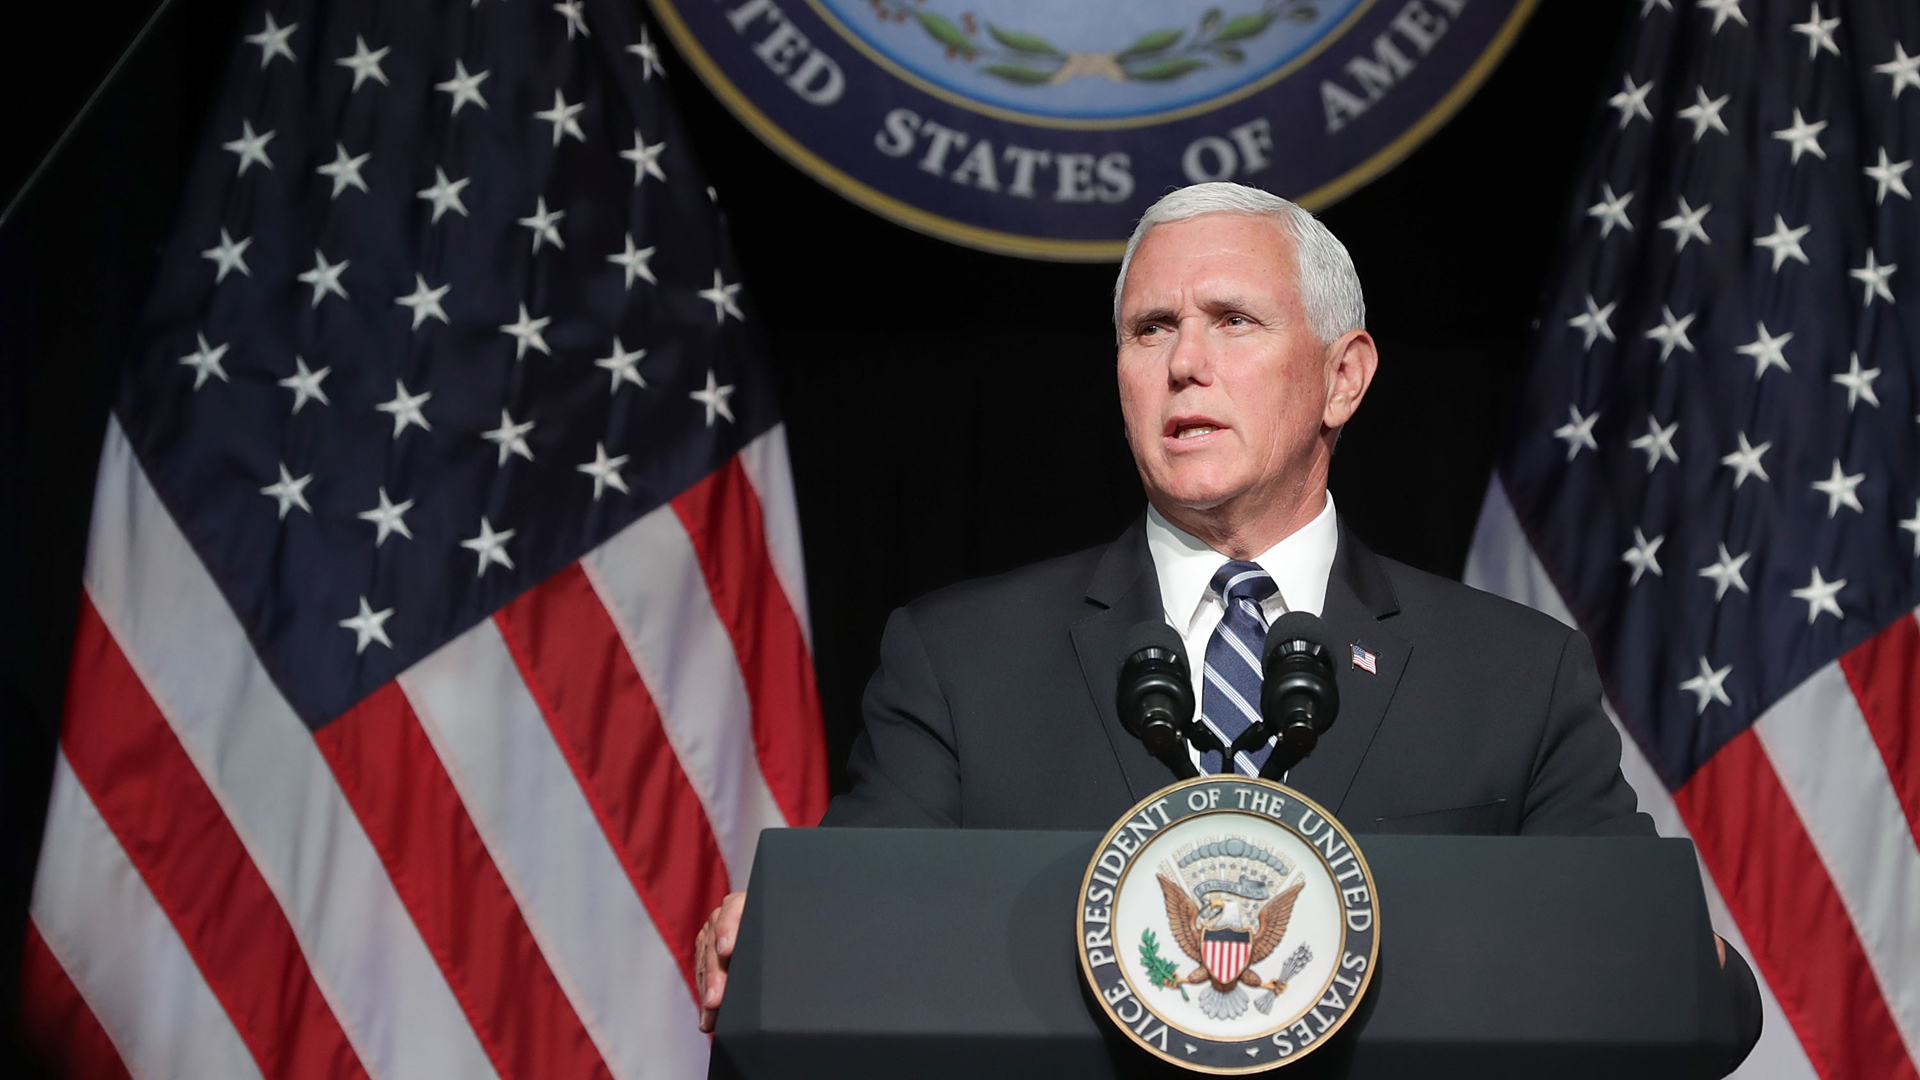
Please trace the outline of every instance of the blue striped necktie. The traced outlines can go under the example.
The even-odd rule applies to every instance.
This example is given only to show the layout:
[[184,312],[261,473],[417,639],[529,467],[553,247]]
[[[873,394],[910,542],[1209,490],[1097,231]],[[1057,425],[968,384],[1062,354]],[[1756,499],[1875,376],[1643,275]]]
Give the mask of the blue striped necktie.
[[[1211,578],[1210,589],[1221,597],[1226,611],[1209,640],[1205,656],[1202,719],[1225,744],[1229,745],[1259,717],[1262,674],[1260,659],[1267,631],[1262,603],[1278,590],[1274,580],[1256,564],[1248,561],[1229,561]],[[1240,771],[1256,776],[1271,747],[1262,747],[1240,754],[1236,763]],[[1201,772],[1211,774],[1223,771],[1220,751],[1207,751],[1201,755]]]

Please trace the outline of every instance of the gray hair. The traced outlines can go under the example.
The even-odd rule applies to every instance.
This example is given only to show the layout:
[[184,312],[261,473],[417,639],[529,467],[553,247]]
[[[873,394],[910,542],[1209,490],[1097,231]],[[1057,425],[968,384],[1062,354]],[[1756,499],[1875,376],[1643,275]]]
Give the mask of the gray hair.
[[1294,241],[1298,292],[1312,332],[1324,343],[1330,343],[1348,331],[1365,328],[1365,305],[1361,285],[1348,250],[1320,221],[1295,203],[1266,191],[1230,182],[1208,182],[1177,189],[1165,195],[1146,210],[1127,243],[1114,290],[1114,323],[1119,328],[1121,299],[1131,261],[1144,238],[1155,226],[1211,213],[1243,213],[1268,218]]

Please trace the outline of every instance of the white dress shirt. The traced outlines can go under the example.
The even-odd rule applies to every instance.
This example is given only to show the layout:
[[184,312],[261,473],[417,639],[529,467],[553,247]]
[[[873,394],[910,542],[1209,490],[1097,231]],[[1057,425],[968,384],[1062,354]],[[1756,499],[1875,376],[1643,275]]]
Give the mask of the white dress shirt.
[[[1205,680],[1198,677],[1212,633],[1225,614],[1224,599],[1210,587],[1213,575],[1231,559],[1173,525],[1150,505],[1146,525],[1148,548],[1155,568],[1167,622],[1181,636],[1194,677],[1197,716],[1205,708]],[[1278,590],[1261,605],[1267,624],[1285,612],[1299,610],[1321,615],[1337,545],[1338,534],[1333,498],[1329,492],[1323,509],[1312,521],[1253,559],[1274,581]],[[1197,766],[1200,755],[1192,753]]]

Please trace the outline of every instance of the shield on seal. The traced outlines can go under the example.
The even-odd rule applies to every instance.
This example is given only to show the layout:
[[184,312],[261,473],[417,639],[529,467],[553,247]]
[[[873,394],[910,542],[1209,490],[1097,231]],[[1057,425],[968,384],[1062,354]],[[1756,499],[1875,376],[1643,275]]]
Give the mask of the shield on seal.
[[1214,980],[1224,986],[1231,986],[1238,978],[1248,962],[1250,952],[1251,934],[1245,930],[1217,929],[1205,931],[1203,937],[1203,960]]

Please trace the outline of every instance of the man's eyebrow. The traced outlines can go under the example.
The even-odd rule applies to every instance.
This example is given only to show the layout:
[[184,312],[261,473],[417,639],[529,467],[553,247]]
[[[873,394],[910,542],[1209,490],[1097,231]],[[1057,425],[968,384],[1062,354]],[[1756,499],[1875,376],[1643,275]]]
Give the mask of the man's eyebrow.
[[1158,322],[1169,321],[1175,317],[1175,311],[1169,307],[1163,307],[1150,308],[1136,313],[1127,320],[1125,326],[1130,330],[1136,330],[1150,324]]

